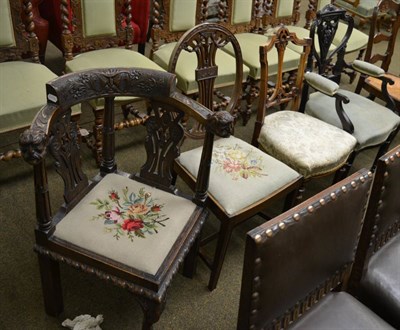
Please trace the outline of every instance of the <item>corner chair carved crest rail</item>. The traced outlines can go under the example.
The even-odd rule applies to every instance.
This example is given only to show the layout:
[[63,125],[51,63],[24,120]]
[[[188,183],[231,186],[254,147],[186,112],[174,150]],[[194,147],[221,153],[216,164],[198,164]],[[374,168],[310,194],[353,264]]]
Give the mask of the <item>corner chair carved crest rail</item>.
[[[215,113],[177,91],[175,75],[155,70],[114,68],[110,69],[98,69],[68,74],[49,82],[46,86],[48,101],[38,114],[30,128],[21,135],[20,144],[24,159],[33,166],[37,222],[35,250],[38,254],[45,308],[48,315],[57,315],[63,311],[63,305],[59,266],[62,262],[126,289],[134,294],[144,311],[143,329],[150,329],[153,323],[157,322],[164,308],[166,300],[166,290],[183,259],[190,253],[183,268],[185,276],[193,276],[197,251],[190,250],[208,214],[204,205],[207,195],[209,172],[214,134],[227,138],[233,129],[233,117],[225,111]],[[114,99],[120,96],[134,96],[146,99],[150,110],[149,117],[145,124],[147,134],[143,144],[147,157],[137,147],[128,149],[124,157],[134,163],[136,159],[145,159],[138,173],[127,173],[118,169],[115,154]],[[83,170],[81,162],[79,137],[77,125],[70,121],[72,105],[98,98],[104,98],[103,158],[98,175],[89,180]],[[204,150],[195,191],[192,196],[185,196],[174,187],[172,168],[174,160],[179,154],[179,147],[184,134],[180,122],[185,113],[193,116],[206,127]],[[56,193],[48,188],[46,160],[52,159],[57,172],[64,181],[63,203],[55,213],[51,212],[50,203]],[[133,130],[132,135],[137,134],[138,130]]]

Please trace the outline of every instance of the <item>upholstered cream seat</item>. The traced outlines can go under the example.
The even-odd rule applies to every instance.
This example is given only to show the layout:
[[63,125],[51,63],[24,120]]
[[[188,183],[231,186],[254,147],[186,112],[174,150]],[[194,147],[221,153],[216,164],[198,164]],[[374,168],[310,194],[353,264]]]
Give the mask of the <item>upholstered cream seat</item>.
[[[230,138],[218,140],[214,144],[211,166],[209,192],[210,197],[230,216],[234,216],[239,214],[250,207],[267,199],[276,191],[299,177],[299,174],[288,166],[279,161],[257,148],[240,139],[231,136]],[[188,174],[196,179],[198,172],[198,162],[201,156],[202,148],[197,148],[192,150],[184,152],[177,160],[181,167],[185,168]]]
[[288,165],[306,178],[315,177],[329,173],[344,166],[348,158],[356,146],[357,141],[354,137],[340,129],[305,114],[294,111],[287,110],[285,111],[279,111],[265,117],[258,140],[262,149],[272,156]]
[[[73,244],[84,251],[105,257],[120,263],[120,268],[132,268],[151,275],[155,275],[190,218],[196,206],[189,200],[116,174],[109,174],[82,199],[72,211],[67,214],[57,226],[53,237]],[[142,258],[151,250],[152,258]],[[135,236],[139,228],[141,228],[142,236]],[[137,220],[131,220],[134,216]],[[90,237],[86,234],[90,232]]]

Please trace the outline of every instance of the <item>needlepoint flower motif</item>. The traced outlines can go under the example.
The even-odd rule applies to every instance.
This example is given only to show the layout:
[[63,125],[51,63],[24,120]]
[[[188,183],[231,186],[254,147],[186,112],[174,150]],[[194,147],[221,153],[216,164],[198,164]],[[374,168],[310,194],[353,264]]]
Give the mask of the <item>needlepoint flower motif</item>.
[[122,189],[122,194],[115,190],[109,191],[105,199],[97,199],[89,204],[96,206],[96,209],[102,212],[92,217],[91,220],[104,220],[105,233],[112,233],[114,237],[118,240],[122,237],[126,237],[133,242],[135,237],[145,238],[148,235],[157,234],[160,227],[165,227],[165,223],[169,218],[161,212],[164,205],[156,203],[149,192],[145,192],[145,188],[141,188],[138,193],[130,192],[127,186],[125,189]]
[[233,180],[246,179],[253,177],[256,178],[268,175],[263,172],[263,164],[261,156],[254,155],[252,150],[245,150],[237,144],[233,146],[216,146],[213,151],[212,159],[212,163],[217,171],[222,171],[229,175]]

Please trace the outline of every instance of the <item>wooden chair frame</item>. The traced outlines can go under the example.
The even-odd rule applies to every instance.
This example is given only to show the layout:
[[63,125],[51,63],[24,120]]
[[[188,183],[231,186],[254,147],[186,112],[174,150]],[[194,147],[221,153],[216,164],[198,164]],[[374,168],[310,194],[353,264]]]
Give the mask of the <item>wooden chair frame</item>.
[[[173,276],[194,242],[207,215],[204,205],[207,195],[209,169],[207,165],[210,161],[214,135],[229,136],[233,126],[233,117],[222,111],[216,114],[178,92],[175,86],[175,75],[155,70],[111,68],[85,71],[69,74],[52,81],[47,86],[48,104],[41,110],[29,129],[21,136],[20,143],[24,159],[33,166],[37,222],[35,250],[38,254],[46,312],[50,315],[58,315],[63,309],[59,264],[62,262],[128,290],[136,296],[144,312],[143,329],[149,329],[159,318],[164,308],[166,299],[166,290]],[[149,274],[74,245],[55,236],[57,225],[77,204],[82,198],[110,173],[116,174],[147,184],[175,195],[184,196],[177,191],[173,183],[172,167],[174,159],[179,153],[179,146],[184,132],[179,122],[185,112],[192,115],[207,128],[202,165],[200,165],[200,178],[190,200],[197,205],[193,213],[155,275]],[[114,103],[114,96],[134,96],[149,98],[152,109],[151,114],[146,124],[147,134],[144,144],[147,156],[138,174],[118,171],[115,156]],[[90,181],[83,171],[80,156],[79,136],[76,124],[70,122],[71,105],[100,97],[105,97],[105,111],[103,137],[103,156],[99,174]],[[46,153],[52,155],[56,169],[64,183],[64,203],[54,215],[50,208],[50,192],[47,186]],[[184,273],[188,276],[193,276],[193,258],[197,255],[192,251],[191,258],[184,268]]]

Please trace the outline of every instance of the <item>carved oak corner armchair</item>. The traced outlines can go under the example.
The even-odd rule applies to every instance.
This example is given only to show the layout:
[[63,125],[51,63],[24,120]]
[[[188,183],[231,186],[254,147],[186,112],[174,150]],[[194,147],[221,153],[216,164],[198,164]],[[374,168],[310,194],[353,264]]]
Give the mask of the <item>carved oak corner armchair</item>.
[[[208,75],[213,73],[211,71],[207,72],[205,67],[210,67],[214,65],[218,65],[218,74],[214,84],[214,89],[206,92],[216,95],[214,102],[205,106],[211,108],[220,109],[226,107],[229,102],[229,97],[223,94],[221,89],[228,86],[233,86],[236,81],[235,73],[237,68],[238,59],[222,51],[217,39],[214,44],[218,49],[213,60],[214,63],[207,63],[210,59],[201,54],[201,58],[196,57],[195,50],[181,52],[181,48],[188,48],[188,45],[178,44],[179,41],[187,31],[192,29],[208,19],[207,10],[208,1],[200,0],[195,1],[179,0],[155,1],[154,8],[155,8],[154,21],[152,31],[153,47],[151,53],[151,58],[158,64],[165,69],[176,74],[178,79],[177,87],[185,94],[198,99],[200,103],[204,104],[204,98],[199,90],[197,80],[199,74]],[[241,63],[244,73],[244,77],[247,77],[249,69]],[[199,69],[198,65],[202,65],[205,69]],[[181,15],[183,11],[186,15]],[[210,34],[203,29],[205,33]]]
[[[134,67],[164,71],[161,67],[142,54],[132,50],[133,38],[133,29],[130,23],[132,18],[131,12],[133,0],[118,0],[98,2],[87,0],[79,1],[61,1],[62,37],[62,45],[65,61],[66,59],[65,69],[67,73],[97,68]],[[101,135],[104,105],[101,101],[92,100],[91,102],[82,104],[82,110],[88,109],[94,112],[95,118],[93,129],[94,141],[90,140],[89,146],[92,147],[97,163],[100,163],[102,146]],[[137,99],[127,98],[118,98],[118,105],[122,107],[124,118],[115,125],[119,129],[133,126],[143,123],[145,117],[138,113],[131,104]],[[119,48],[122,44],[125,48]]]
[[[313,37],[318,38],[321,51],[319,53],[314,50],[309,57],[305,78],[306,82],[302,99],[301,110],[307,114],[346,131],[354,136],[357,141],[354,156],[360,151],[372,147],[378,147],[377,155],[371,169],[375,168],[377,160],[387,151],[392,141],[400,129],[400,117],[398,113],[363,96],[340,88],[338,84],[344,63],[344,50],[347,38],[343,38],[343,43],[333,51],[328,51],[337,28],[341,10],[329,6],[320,11],[310,30],[316,29],[316,33],[312,33]],[[364,73],[377,77],[382,76],[383,70],[368,63],[355,60],[352,67]],[[329,67],[333,55],[337,57],[335,63],[328,74],[325,73]],[[316,63],[320,74],[312,72],[314,63]],[[309,86],[318,91],[309,94]]]
[[[91,70],[69,74],[47,83],[48,104],[41,109],[31,127],[21,135],[20,142],[25,160],[33,165],[37,221],[35,250],[38,254],[46,312],[50,315],[58,315],[63,309],[59,264],[63,262],[131,291],[137,297],[145,315],[142,328],[147,329],[158,320],[165,304],[167,287],[197,236],[208,213],[204,206],[207,195],[209,169],[214,133],[227,137],[233,128],[233,117],[224,111],[215,114],[203,106],[179,93],[175,85],[176,75],[155,70],[114,68]],[[134,96],[146,99],[151,109],[145,125],[147,132],[143,145],[147,155],[138,173],[127,173],[117,168],[115,153],[114,102],[118,96]],[[70,121],[70,107],[75,104],[100,98],[104,98],[103,158],[99,174],[92,179],[88,179],[81,166],[80,149],[76,124]],[[185,197],[173,186],[172,168],[174,159],[179,155],[179,146],[184,135],[180,122],[184,115],[195,116],[206,128],[206,137],[199,172],[201,178],[197,182],[193,196]],[[47,184],[46,154],[52,157],[57,173],[62,177],[64,184],[64,204],[53,214],[50,209],[51,192]],[[126,159],[134,160],[142,157],[137,147],[132,147]],[[192,275],[194,262],[192,258],[183,270],[186,275]]]
[[[300,112],[299,108],[302,94],[304,73],[311,46],[311,39],[298,39],[295,33],[291,33],[286,27],[281,27],[271,39],[270,44],[260,47],[261,76],[259,101],[256,121],[252,141],[253,145],[260,148],[273,157],[288,165],[303,176],[306,181],[319,177],[335,173],[334,182],[338,181],[347,175],[349,168],[348,160],[352,158],[353,151],[356,145],[356,139],[346,132],[329,124]],[[284,58],[291,44],[303,50],[299,63],[299,68],[293,73],[297,80],[284,83],[282,70]],[[269,62],[270,54],[275,51],[279,54],[278,72],[272,88],[269,83],[274,79],[269,73],[270,66]],[[273,111],[274,107],[279,108],[283,104],[289,104],[288,110]]]
[[400,279],[399,275],[400,263],[400,205],[398,201],[400,194],[400,144],[381,157],[378,162],[368,207],[356,255],[355,262],[350,280],[350,288],[359,299],[389,322],[396,328],[400,328]]
[[[216,288],[232,233],[235,227],[262,211],[275,201],[286,197],[286,208],[292,206],[296,201],[298,189],[302,184],[302,176],[294,170],[241,139],[231,136],[231,138],[216,140],[212,153],[208,206],[220,222],[219,232],[208,237],[202,237],[200,241],[200,255],[211,271],[208,287],[211,291]],[[217,50],[230,44],[234,50],[236,57],[236,78],[235,89],[226,108],[234,112],[241,100],[242,65],[241,60],[241,49],[234,35],[223,26],[213,23],[204,23],[189,30],[181,39],[175,49],[177,56],[187,50],[196,52],[199,60],[197,77],[200,101],[206,106],[212,109],[213,98],[212,91],[219,74],[219,67],[215,61]],[[182,153],[176,160],[175,167],[176,174],[193,189],[201,178],[198,165],[204,148],[200,147]],[[200,122],[198,126],[189,126],[186,132],[188,137],[197,138],[204,137],[202,126]],[[217,238],[217,246],[212,258],[203,246],[210,242],[213,238]]]
[[[400,76],[388,72],[394,52],[397,35],[400,25],[400,3],[393,0],[382,0],[375,8],[372,16],[369,33],[369,39],[364,59],[365,62],[371,63],[376,65],[380,61],[380,68],[384,71],[380,71],[379,77],[369,76],[368,78],[368,73],[361,73],[355,92],[359,94],[363,88],[370,93],[370,98],[377,97],[387,102],[389,107],[393,109],[397,108],[398,113],[400,110]],[[379,16],[387,15],[389,17],[390,27],[387,31],[379,30]],[[379,44],[382,46],[380,51],[378,48]]]
[[393,329],[390,325],[345,291],[354,258],[355,251],[362,225],[373,175],[365,170],[361,170],[342,181],[330,187],[290,210],[250,231],[247,233],[237,330],[252,329]]
[[[9,160],[16,157],[20,157],[20,150],[7,150],[11,146],[17,142],[15,136],[9,144],[3,133],[12,132],[22,128],[28,127],[39,109],[46,103],[45,84],[48,81],[55,78],[55,74],[43,65],[39,64],[39,47],[38,40],[34,32],[35,26],[33,21],[32,6],[31,1],[13,1],[3,0],[0,4],[0,106],[0,134],[2,134],[2,150],[0,153],[0,160]],[[21,20],[23,16],[25,21]]]

